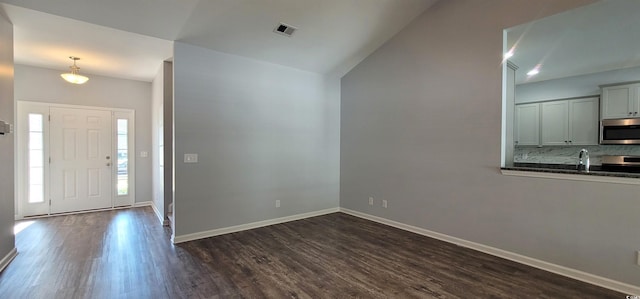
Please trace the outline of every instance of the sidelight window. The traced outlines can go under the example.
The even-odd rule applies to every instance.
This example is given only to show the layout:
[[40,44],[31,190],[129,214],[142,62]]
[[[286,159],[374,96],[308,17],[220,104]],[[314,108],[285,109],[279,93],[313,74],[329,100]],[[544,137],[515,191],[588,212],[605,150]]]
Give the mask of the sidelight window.
[[129,192],[129,171],[128,148],[128,119],[117,119],[117,144],[116,148],[117,152],[117,195],[127,195]]
[[28,184],[28,203],[39,203],[44,201],[44,133],[43,114],[29,114],[28,117]]

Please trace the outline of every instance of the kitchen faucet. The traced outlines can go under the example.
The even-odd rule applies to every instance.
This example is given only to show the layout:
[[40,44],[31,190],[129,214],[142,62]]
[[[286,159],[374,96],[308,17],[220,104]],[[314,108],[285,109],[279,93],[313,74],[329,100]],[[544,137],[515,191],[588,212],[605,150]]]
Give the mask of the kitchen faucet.
[[579,153],[577,168],[578,171],[584,171],[589,172],[590,164],[589,154],[587,150],[585,149],[581,149]]

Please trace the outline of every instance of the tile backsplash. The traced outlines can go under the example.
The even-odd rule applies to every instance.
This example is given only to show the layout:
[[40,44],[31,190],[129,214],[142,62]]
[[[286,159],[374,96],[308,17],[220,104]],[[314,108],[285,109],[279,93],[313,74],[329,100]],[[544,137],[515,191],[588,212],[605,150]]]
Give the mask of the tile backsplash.
[[592,145],[590,146],[543,146],[545,147],[521,146],[515,147],[514,154],[514,162],[521,163],[534,163],[557,164],[573,164],[577,163],[578,155],[581,149],[586,149],[589,153],[591,165],[601,165],[600,156],[607,155],[635,155],[640,156],[640,145]]

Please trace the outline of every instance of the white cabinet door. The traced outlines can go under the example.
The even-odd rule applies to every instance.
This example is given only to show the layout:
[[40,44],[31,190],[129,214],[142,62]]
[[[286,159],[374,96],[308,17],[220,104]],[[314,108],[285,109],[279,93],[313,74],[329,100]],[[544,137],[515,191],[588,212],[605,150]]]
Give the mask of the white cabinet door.
[[637,86],[633,84],[625,85],[605,87],[602,90],[602,119],[610,119],[625,118],[637,116],[638,106],[637,100],[634,98],[637,97],[635,90]]
[[546,102],[541,104],[541,121],[542,141],[542,145],[569,145],[568,113],[568,101],[555,101],[551,102]]
[[571,100],[568,101],[569,105],[568,110],[569,108],[569,144],[574,145],[597,145],[598,141],[599,119],[598,115],[599,109],[599,99],[595,97],[593,98],[587,98]]
[[515,133],[515,145],[539,145],[540,136],[539,132],[540,124],[540,113],[539,109],[540,105],[538,102],[534,104],[521,104],[515,106],[516,113],[515,122],[516,120]]
[[629,105],[629,112],[631,112],[631,114],[627,113],[632,117],[640,117],[640,84],[634,84],[631,88],[631,99]]

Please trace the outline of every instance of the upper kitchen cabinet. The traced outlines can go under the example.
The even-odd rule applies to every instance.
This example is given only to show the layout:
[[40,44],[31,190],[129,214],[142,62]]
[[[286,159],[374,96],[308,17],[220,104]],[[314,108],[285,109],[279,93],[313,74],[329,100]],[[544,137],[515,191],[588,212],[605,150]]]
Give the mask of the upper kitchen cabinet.
[[636,83],[632,84],[628,84],[612,86],[602,86],[602,119],[607,119],[630,118],[640,117],[640,83]]
[[598,128],[599,120],[598,116],[599,106],[599,99],[595,97],[546,102],[541,104],[541,127],[542,145],[594,145],[598,144]]
[[560,101],[545,102],[541,104],[541,119],[542,141],[542,145],[569,145],[568,128],[568,101],[564,100]]
[[540,124],[540,103],[535,103],[533,104],[523,104],[515,105],[515,142],[514,140],[515,145],[540,145],[540,136],[539,132]]
[[593,97],[591,98],[586,98],[570,100],[568,101],[569,111],[569,120],[568,124],[569,134],[569,140],[571,145],[597,145],[599,140],[599,97]]

